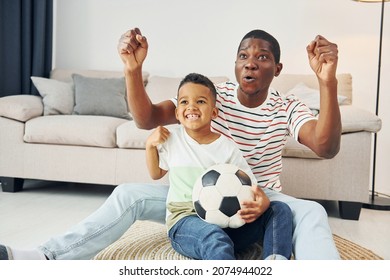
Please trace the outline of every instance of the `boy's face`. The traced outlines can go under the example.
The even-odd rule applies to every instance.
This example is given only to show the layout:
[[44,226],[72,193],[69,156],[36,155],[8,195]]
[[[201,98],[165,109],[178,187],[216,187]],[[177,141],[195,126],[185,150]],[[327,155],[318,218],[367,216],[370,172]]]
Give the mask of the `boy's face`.
[[239,94],[243,94],[249,96],[259,94],[268,95],[268,89],[274,77],[279,75],[282,69],[282,63],[276,63],[273,53],[272,54],[270,43],[262,39],[248,38],[241,42],[237,56],[235,67],[235,73],[237,81],[240,85],[239,90]]
[[179,122],[187,129],[195,131],[202,129],[206,129],[210,130],[210,124],[212,119],[216,118],[218,114],[218,110],[215,106],[215,100],[212,96],[210,89],[205,86],[198,84],[190,83],[190,82],[183,85],[179,90],[178,95],[178,99],[176,111],[176,117]]

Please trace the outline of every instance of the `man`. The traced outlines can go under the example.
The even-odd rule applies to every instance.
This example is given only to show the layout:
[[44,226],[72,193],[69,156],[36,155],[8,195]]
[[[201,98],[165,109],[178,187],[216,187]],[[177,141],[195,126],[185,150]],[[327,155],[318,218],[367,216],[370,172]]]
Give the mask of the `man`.
[[[340,145],[341,129],[340,113],[337,101],[337,84],[336,73],[338,57],[338,47],[321,36],[317,36],[307,47],[307,51],[310,65],[318,79],[321,97],[319,120],[311,116],[306,106],[299,102],[284,99],[277,93],[270,91],[271,81],[280,74],[283,66],[280,62],[280,49],[277,40],[264,31],[255,30],[245,35],[240,44],[236,57],[235,72],[238,85],[227,83],[217,87],[223,112],[213,123],[214,130],[233,139],[242,151],[258,180],[259,185],[264,188],[271,201],[278,200],[286,202],[293,211],[294,219],[294,254],[296,259],[338,259],[339,255],[333,241],[325,210],[317,203],[293,198],[278,192],[281,188],[279,178],[281,167],[281,151],[287,134],[294,136],[296,140],[310,148],[318,155],[325,158],[332,158],[337,154]],[[118,49],[125,66],[126,85],[130,109],[139,128],[149,129],[162,125],[175,123],[175,104],[171,101],[165,101],[158,104],[152,104],[146,93],[142,80],[142,65],[147,55],[148,45],[146,37],[136,28],[125,33],[121,38]],[[271,172],[266,171],[265,158],[261,152],[270,153],[269,145],[275,141],[281,145],[273,149],[276,159],[271,160]],[[252,129],[251,122],[268,121],[268,127],[275,125],[280,132]],[[273,110],[274,116],[268,117],[261,109],[271,103],[271,108],[267,108],[268,111]],[[234,113],[240,121],[235,121],[231,117]],[[277,119],[284,122],[281,126],[277,124]],[[259,203],[259,214],[264,212]],[[238,127],[237,123],[243,122],[243,126]],[[233,107],[225,105],[235,103]],[[283,109],[274,110],[278,106]],[[244,133],[237,132],[244,129]],[[243,112],[248,111],[248,116]]]
[[[269,88],[272,79],[280,74],[283,66],[280,62],[280,50],[278,42],[265,31],[255,30],[245,35],[240,44],[236,59],[235,72],[238,84],[229,82],[217,87],[219,114],[212,124],[216,131],[234,140],[243,153],[258,182],[271,201],[281,201],[287,203],[293,214],[293,252],[295,259],[339,259],[339,255],[335,246],[324,207],[315,202],[297,199],[281,193],[279,177],[281,170],[281,153],[286,135],[293,135],[296,140],[310,148],[321,157],[330,158],[336,155],[339,149],[341,133],[340,113],[337,101],[337,84],[336,73],[338,57],[338,47],[321,36],[317,36],[307,47],[307,51],[310,65],[318,79],[320,91],[320,112],[318,120],[313,117],[305,105],[296,100],[284,98]],[[127,229],[137,220],[151,220],[165,222],[166,199],[169,186],[160,186],[144,184],[123,184],[117,187],[101,207],[63,235],[54,237],[35,250],[18,250],[0,244],[0,259],[90,259],[101,250],[120,238]],[[128,31],[121,38],[118,45],[118,50],[124,65],[129,106],[137,126],[144,129],[150,129],[162,125],[177,123],[175,116],[176,100],[169,100],[153,105],[146,93],[142,79],[142,66],[148,52],[148,41],[137,28]],[[247,221],[254,220],[264,212],[265,206],[258,200],[258,213],[247,213]]]

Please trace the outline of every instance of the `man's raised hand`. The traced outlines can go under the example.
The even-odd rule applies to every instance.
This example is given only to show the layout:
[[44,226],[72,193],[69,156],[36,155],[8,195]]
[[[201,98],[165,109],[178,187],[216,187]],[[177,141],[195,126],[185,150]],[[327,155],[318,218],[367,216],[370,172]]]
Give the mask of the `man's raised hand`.
[[136,69],[142,66],[143,62],[147,56],[148,44],[146,37],[142,35],[142,34],[138,27],[133,29],[129,30],[120,37],[117,48],[120,56],[127,70],[131,71]]
[[307,51],[309,59],[310,65],[313,70],[320,80],[329,81],[334,79],[336,74],[337,65],[338,59],[338,49],[337,45],[328,41],[327,39],[320,35],[318,35],[307,47]]

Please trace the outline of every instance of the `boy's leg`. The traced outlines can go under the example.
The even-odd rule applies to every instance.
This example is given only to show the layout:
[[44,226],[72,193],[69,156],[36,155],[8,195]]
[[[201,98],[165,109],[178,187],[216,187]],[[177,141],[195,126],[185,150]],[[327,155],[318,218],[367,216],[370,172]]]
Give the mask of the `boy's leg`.
[[62,235],[54,237],[38,248],[50,259],[90,259],[103,249],[121,237],[130,226],[137,220],[152,220],[165,223],[165,211],[166,207],[165,203],[168,190],[168,186],[155,185],[149,184],[122,184],[115,188],[113,192],[107,199],[103,205],[88,217]]
[[332,233],[328,221],[328,217],[324,208],[317,202],[295,198],[272,190],[264,189],[265,193],[269,197],[271,201],[281,201],[287,203],[292,212],[293,218],[293,250],[294,258],[298,260],[323,260],[340,259],[340,257],[334,242]]
[[218,226],[207,223],[195,215],[193,216],[189,216],[181,219],[170,229],[168,234],[173,248],[178,252],[193,259],[212,260],[231,260],[235,259],[233,243],[227,234]]

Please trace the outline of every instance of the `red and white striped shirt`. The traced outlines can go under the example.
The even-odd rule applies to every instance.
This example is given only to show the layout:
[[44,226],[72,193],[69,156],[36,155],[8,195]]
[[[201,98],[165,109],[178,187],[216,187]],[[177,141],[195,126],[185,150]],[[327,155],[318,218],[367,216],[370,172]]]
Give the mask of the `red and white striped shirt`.
[[259,186],[273,189],[277,191],[281,191],[281,187],[279,176],[282,170],[282,149],[285,145],[287,136],[292,136],[297,140],[300,127],[306,122],[315,118],[308,107],[293,97],[286,97],[281,95],[275,90],[270,88],[267,99],[263,104],[256,108],[248,108],[242,105],[237,98],[237,83],[226,82],[216,85],[218,94],[217,97],[217,106],[219,110],[218,118],[213,120],[212,125],[213,130],[233,140],[239,147],[257,179]]

